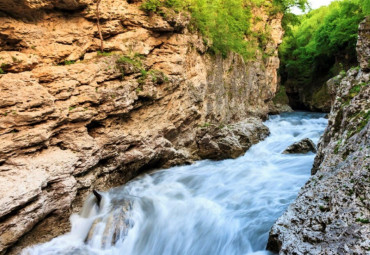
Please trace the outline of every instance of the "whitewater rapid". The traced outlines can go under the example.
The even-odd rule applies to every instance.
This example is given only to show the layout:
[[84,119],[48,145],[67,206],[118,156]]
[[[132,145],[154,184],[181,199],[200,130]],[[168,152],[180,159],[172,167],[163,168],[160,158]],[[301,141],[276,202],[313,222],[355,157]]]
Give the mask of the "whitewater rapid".
[[[327,124],[324,114],[299,112],[294,112],[270,117],[265,123],[272,133],[265,140],[253,146],[244,156],[234,159],[219,161],[201,161],[190,165],[161,170],[141,176],[123,186],[110,190],[103,194],[103,200],[99,210],[91,195],[80,214],[71,216],[72,229],[70,233],[58,237],[47,243],[24,249],[23,254],[38,255],[62,255],[66,254],[85,255],[213,255],[271,254],[265,250],[270,228],[276,220],[296,197],[300,189],[308,179],[315,155],[311,153],[305,154],[282,154],[283,150],[293,143],[307,137],[317,143]],[[129,199],[132,203],[126,216],[129,216],[122,226],[118,226],[119,234],[107,231],[106,224],[112,221],[111,217],[113,208],[117,208],[124,199]],[[100,221],[86,238],[91,226],[98,218]],[[113,238],[118,239],[113,243]]]

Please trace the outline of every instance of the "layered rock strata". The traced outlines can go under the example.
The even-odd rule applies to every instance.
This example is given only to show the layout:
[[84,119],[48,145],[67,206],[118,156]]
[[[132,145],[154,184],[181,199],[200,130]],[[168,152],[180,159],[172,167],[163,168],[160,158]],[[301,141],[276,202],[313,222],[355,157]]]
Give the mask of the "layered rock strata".
[[320,141],[318,151],[312,171],[312,176],[302,189],[297,199],[277,221],[271,230],[267,248],[281,254],[368,254],[370,250],[370,163],[369,155],[370,151],[370,56],[369,52],[370,46],[370,20],[368,19],[360,24],[357,51],[360,67],[349,70],[345,76],[338,76],[328,82],[328,86],[335,100],[329,116],[329,125]]
[[18,1],[0,0],[0,63],[1,69],[0,80],[0,219],[0,253],[17,253],[20,247],[49,239],[68,230],[68,215],[81,207],[81,201],[93,188],[104,189],[119,185],[150,169],[188,163],[205,158],[219,159],[239,156],[253,144],[264,138],[269,133],[260,120],[268,113],[268,103],[276,92],[278,60],[277,45],[282,41],[281,16],[269,17],[262,12],[259,22],[271,26],[271,40],[265,48],[271,57],[264,58],[257,56],[256,60],[247,62],[233,53],[226,59],[208,55],[201,36],[187,30],[190,18],[188,14],[165,10],[167,15],[148,14],[140,10],[140,1],[102,0],[100,8],[100,14],[105,53],[98,53],[100,43],[96,22],[95,3],[91,0],[56,1],[52,0],[34,1],[28,0]]

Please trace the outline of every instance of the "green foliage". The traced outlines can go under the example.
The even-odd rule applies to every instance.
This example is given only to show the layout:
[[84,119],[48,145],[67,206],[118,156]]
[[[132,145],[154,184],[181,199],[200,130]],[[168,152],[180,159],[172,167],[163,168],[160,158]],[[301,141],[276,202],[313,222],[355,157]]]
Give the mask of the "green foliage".
[[153,83],[157,84],[161,84],[165,82],[168,82],[169,79],[168,78],[162,71],[155,70],[151,70],[147,71],[145,69],[141,69],[143,70],[140,70],[141,75],[138,80],[139,85],[143,85],[149,78]]
[[345,0],[332,2],[330,5],[319,8],[299,17],[299,25],[295,24],[290,26],[291,32],[286,35],[280,48],[281,67],[280,72],[284,81],[288,79],[299,80],[301,85],[314,82],[312,77],[317,77],[323,74],[333,76],[343,69],[342,61],[356,62],[356,53],[355,49],[359,22],[365,17],[365,11],[363,11],[368,0]]
[[147,0],[141,5],[141,9],[148,12],[157,12],[162,5],[162,1],[158,0]]
[[144,65],[142,62],[143,56],[139,54],[136,53],[130,56],[122,56],[116,60],[117,68],[121,70],[123,77],[126,73],[126,71],[130,73],[140,73],[140,75],[137,80],[139,84],[139,85],[143,85],[149,78],[153,83],[157,84],[161,84],[167,82],[169,80],[167,76],[161,71],[152,69],[148,70]]
[[139,69],[143,69],[143,65],[140,58],[136,55],[132,57],[128,56],[122,56],[115,62],[118,64],[129,64]]
[[280,104],[284,105],[285,104],[289,104],[289,100],[287,96],[286,91],[284,86],[280,86],[279,89],[275,95],[275,96],[273,100],[274,103],[276,104]]
[[76,61],[72,60],[66,60],[61,64],[64,65],[71,65],[76,63]]
[[366,224],[370,223],[369,219],[359,218],[358,219],[357,217],[356,222],[358,222]]
[[339,153],[339,150],[343,140],[341,138],[337,143],[334,149],[334,153],[337,154]]
[[324,212],[329,210],[325,207],[321,205],[320,204],[319,208],[321,212]]
[[206,122],[198,126],[201,128],[207,128],[211,126],[213,124]]
[[289,16],[290,7],[297,6],[305,7],[307,0],[276,0],[272,1],[266,0],[196,0],[145,0],[141,6],[141,9],[149,13],[154,12],[162,14],[161,7],[173,8],[175,11],[186,10],[191,13],[191,28],[200,32],[205,38],[205,44],[209,46],[210,52],[216,54],[220,54],[225,57],[230,52],[234,52],[241,55],[246,59],[254,58],[258,46],[263,47],[266,45],[269,39],[266,33],[257,32],[252,33],[251,29],[252,23],[252,16],[251,11],[253,7],[262,6],[269,10],[271,15],[281,12]]
[[112,52],[107,52],[103,51],[105,52],[97,51],[97,56],[111,56],[115,54]]
[[250,28],[251,10],[245,5],[245,1],[241,0],[233,0],[229,1],[217,0],[212,1],[202,0],[194,0],[190,9],[192,16],[194,25],[200,32],[204,36],[209,39],[209,43],[211,52],[222,55],[225,57],[230,51],[238,53],[247,59],[253,57],[256,49],[249,43],[245,40],[245,36],[251,33]]
[[5,74],[5,72],[1,67],[0,70],[0,74]]

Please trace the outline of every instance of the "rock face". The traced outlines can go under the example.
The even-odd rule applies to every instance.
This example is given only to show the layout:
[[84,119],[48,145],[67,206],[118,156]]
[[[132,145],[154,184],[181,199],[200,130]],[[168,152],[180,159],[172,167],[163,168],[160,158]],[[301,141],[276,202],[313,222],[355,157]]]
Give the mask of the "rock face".
[[314,152],[315,154],[316,150],[316,147],[312,140],[308,138],[305,138],[300,141],[295,143],[291,145],[286,149],[285,149],[283,153],[286,154],[303,153]]
[[[82,199],[94,188],[102,190],[122,184],[143,172],[150,169],[188,163],[205,158],[219,159],[239,156],[254,143],[265,137],[268,132],[261,122],[268,112],[268,103],[276,92],[278,66],[277,47],[282,38],[281,15],[272,17],[262,13],[259,23],[270,24],[272,40],[264,48],[271,56],[263,59],[261,54],[253,61],[246,62],[234,53],[227,58],[207,55],[201,36],[188,32],[189,15],[185,13],[175,13],[168,10],[164,17],[153,14],[149,15],[139,9],[140,1],[104,0],[101,4],[101,23],[106,53],[97,53],[100,43],[96,26],[95,5],[93,0],[34,1],[28,0],[18,1],[0,0],[0,8],[3,12],[0,18],[0,67],[0,92],[0,212],[0,254],[7,252],[15,254],[23,246],[47,240],[68,230],[68,215],[80,208]],[[33,22],[20,20],[20,16]]]
[[[370,73],[367,65],[361,64],[361,68],[349,70],[345,76],[336,77],[328,83],[336,85],[335,101],[329,117],[329,125],[320,141],[318,151],[312,171],[313,175],[301,191],[295,202],[290,205],[286,213],[277,220],[271,230],[267,249],[285,254],[368,254],[370,250],[370,182],[370,162],[369,158],[370,148]],[[369,49],[370,45],[369,33],[370,23],[368,19],[360,24],[357,52],[360,63],[369,63],[370,59]]]
[[321,79],[312,83],[306,84],[299,81],[293,80],[288,80],[285,84],[287,94],[289,98],[289,104],[293,109],[302,110],[306,110],[320,112],[330,112],[331,106],[333,102],[330,100],[330,96],[327,84],[324,82],[330,77],[320,77]]
[[272,114],[277,114],[285,112],[291,112],[293,111],[291,107],[289,105],[289,99],[287,96],[286,91],[284,86],[279,86],[279,88],[276,93],[274,98],[273,99],[269,104],[269,113]]

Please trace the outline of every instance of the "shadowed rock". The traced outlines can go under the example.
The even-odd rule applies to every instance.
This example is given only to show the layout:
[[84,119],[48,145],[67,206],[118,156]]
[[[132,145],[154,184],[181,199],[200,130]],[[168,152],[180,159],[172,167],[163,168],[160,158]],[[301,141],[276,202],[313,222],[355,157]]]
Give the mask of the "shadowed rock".
[[310,138],[306,138],[302,140],[291,145],[284,150],[283,154],[293,154],[300,153],[304,154],[305,153],[312,152],[316,153],[316,147],[312,140],[308,139]]
[[96,237],[94,238],[95,235],[100,236],[100,241],[102,246],[107,247],[115,244],[119,240],[123,240],[127,235],[129,230],[134,226],[134,222],[131,218],[131,212],[133,204],[133,201],[129,199],[124,199],[117,201],[112,201],[112,207],[111,211],[107,214],[103,216],[96,219],[93,223],[89,231],[85,241],[87,243],[94,239],[96,243]]
[[97,202],[96,202],[98,206],[99,208],[100,206],[100,205],[102,198],[101,194],[100,194],[95,190],[93,190],[93,193],[96,198]]

